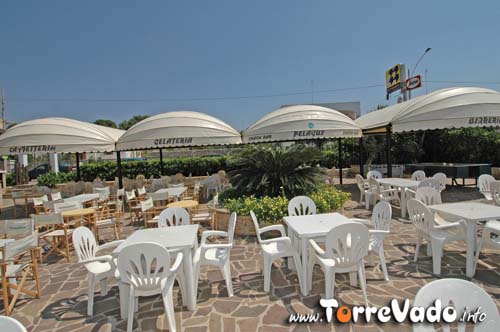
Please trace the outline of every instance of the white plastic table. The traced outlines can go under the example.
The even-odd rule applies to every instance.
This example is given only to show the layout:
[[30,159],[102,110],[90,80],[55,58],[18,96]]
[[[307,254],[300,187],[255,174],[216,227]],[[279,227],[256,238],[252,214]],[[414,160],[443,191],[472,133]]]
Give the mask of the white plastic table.
[[82,194],[67,198],[64,198],[64,202],[78,202],[83,205],[85,203],[95,200],[99,199],[100,195],[99,193],[92,193],[88,194]]
[[399,189],[400,195],[400,204],[401,216],[402,218],[406,217],[407,210],[406,193],[406,189],[411,189],[415,190],[418,186],[420,182],[412,180],[400,178],[384,178],[380,179],[376,179],[379,183],[385,186],[388,186]]
[[175,187],[173,188],[163,188],[156,191],[155,193],[163,193],[167,192],[169,196],[170,198],[170,196],[174,197],[174,201],[177,201],[182,194],[187,190],[187,187]]
[[500,218],[500,207],[498,206],[480,203],[470,202],[460,202],[458,203],[449,203],[429,206],[430,210],[444,215],[448,215],[466,221],[467,228],[466,241],[467,248],[466,255],[466,275],[472,278],[474,273],[473,269],[475,256],[476,242],[476,230],[477,222]]
[[302,273],[302,281],[303,285],[302,292],[304,296],[308,295],[310,287],[308,277],[307,279],[308,265],[308,240],[314,238],[325,237],[331,229],[338,225],[355,222],[339,213],[325,213],[327,214],[322,214],[299,216],[288,216],[283,218],[288,228],[288,235],[291,239],[293,245],[297,248],[298,244],[301,248],[297,250],[301,253]]
[[[197,247],[197,237],[199,224],[193,224],[191,225],[184,225],[171,227],[140,229],[131,234],[124,242],[114,249],[113,256],[117,256],[124,247],[133,244],[147,242],[151,242],[156,243],[170,250],[180,250],[183,254],[183,267],[186,285],[186,296],[183,300],[189,310],[196,310],[196,291],[193,286],[195,285],[192,256]],[[120,312],[123,319],[127,319],[128,302],[128,287],[119,281],[120,301]]]

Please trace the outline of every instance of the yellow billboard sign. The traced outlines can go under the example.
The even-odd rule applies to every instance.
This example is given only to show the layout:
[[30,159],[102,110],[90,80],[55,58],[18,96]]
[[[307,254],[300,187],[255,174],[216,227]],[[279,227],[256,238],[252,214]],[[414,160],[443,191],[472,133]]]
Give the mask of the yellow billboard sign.
[[406,81],[405,80],[404,74],[405,75],[404,69],[405,70],[404,64],[397,64],[387,70],[385,74],[386,78],[386,89],[388,94],[393,92],[401,88],[402,84]]

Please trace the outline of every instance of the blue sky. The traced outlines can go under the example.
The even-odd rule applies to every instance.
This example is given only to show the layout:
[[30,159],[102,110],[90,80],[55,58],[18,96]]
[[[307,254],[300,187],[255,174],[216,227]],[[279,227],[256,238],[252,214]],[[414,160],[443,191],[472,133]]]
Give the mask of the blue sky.
[[[363,113],[385,101],[384,71],[397,62],[412,66],[427,47],[433,48],[421,62],[416,72],[423,74],[427,68],[430,91],[449,86],[468,85],[500,89],[500,85],[484,82],[500,82],[499,1],[476,1],[332,1],[120,1],[11,1],[3,3],[0,18],[0,84],[6,88],[8,121],[18,122],[44,116],[63,116],[88,121],[103,118],[119,122],[136,114],[154,114],[177,110],[195,110],[219,117],[238,129],[244,129],[260,117],[284,104],[311,102],[311,80],[316,91],[380,85],[370,88],[314,93],[314,102],[360,101]],[[256,98],[199,100],[205,98],[279,95],[297,92],[305,94]],[[434,81],[478,81],[474,84],[438,83]],[[425,93],[425,86],[414,94]]]

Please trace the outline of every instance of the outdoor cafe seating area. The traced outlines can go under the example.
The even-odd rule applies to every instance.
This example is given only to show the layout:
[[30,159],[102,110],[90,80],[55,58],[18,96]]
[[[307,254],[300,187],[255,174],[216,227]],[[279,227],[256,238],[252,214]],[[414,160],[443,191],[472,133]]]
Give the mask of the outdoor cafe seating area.
[[[88,327],[111,324],[113,329],[130,331],[139,325],[161,330],[200,330],[214,323],[221,327],[238,326],[241,331],[256,327],[249,317],[254,314],[259,317],[256,323],[271,327],[284,326],[288,313],[316,311],[314,300],[321,298],[336,298],[347,304],[382,304],[391,297],[414,297],[421,286],[433,280],[450,277],[465,279],[481,285],[494,297],[498,297],[498,265],[500,202],[500,182],[488,174],[478,178],[478,188],[447,188],[449,180],[437,173],[430,177],[419,170],[409,178],[384,178],[379,172],[371,171],[365,180],[359,173],[348,186],[354,198],[340,211],[318,215],[313,201],[305,195],[291,199],[283,225],[260,227],[255,214],[251,212],[257,237],[235,237],[234,230],[239,217],[233,212],[226,230],[218,230],[213,217],[218,188],[201,212],[199,201],[203,195],[203,181],[196,181],[191,189],[178,184],[148,186],[127,190],[96,182],[91,192],[68,197],[57,191],[30,198],[28,207],[18,206],[18,210],[28,209],[29,217],[3,220],[1,224],[3,261],[2,274],[4,289],[2,310],[31,328],[55,319],[57,323],[47,325],[47,330],[66,327],[79,322]],[[16,256],[24,263],[15,271],[20,277],[15,283],[7,262]],[[452,203],[446,203],[448,191],[453,194]],[[491,306],[500,306],[499,301],[491,299]],[[455,202],[461,195],[466,200]]]

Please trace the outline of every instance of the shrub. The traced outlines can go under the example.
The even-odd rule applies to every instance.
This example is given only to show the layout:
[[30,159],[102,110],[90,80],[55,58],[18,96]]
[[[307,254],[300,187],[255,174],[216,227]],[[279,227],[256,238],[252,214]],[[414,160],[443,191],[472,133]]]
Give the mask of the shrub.
[[16,185],[16,178],[15,173],[8,173],[6,179],[6,185],[8,186],[12,186]]
[[65,173],[61,172],[57,173],[51,172],[37,176],[37,184],[40,186],[46,186],[51,188],[55,187],[56,184],[63,183],[71,181],[74,181],[76,177],[76,173],[73,171]]
[[343,206],[351,197],[350,193],[341,191],[332,186],[323,185],[316,191],[309,194],[310,198],[315,202],[317,209],[317,213],[326,213],[338,210],[342,208]]

